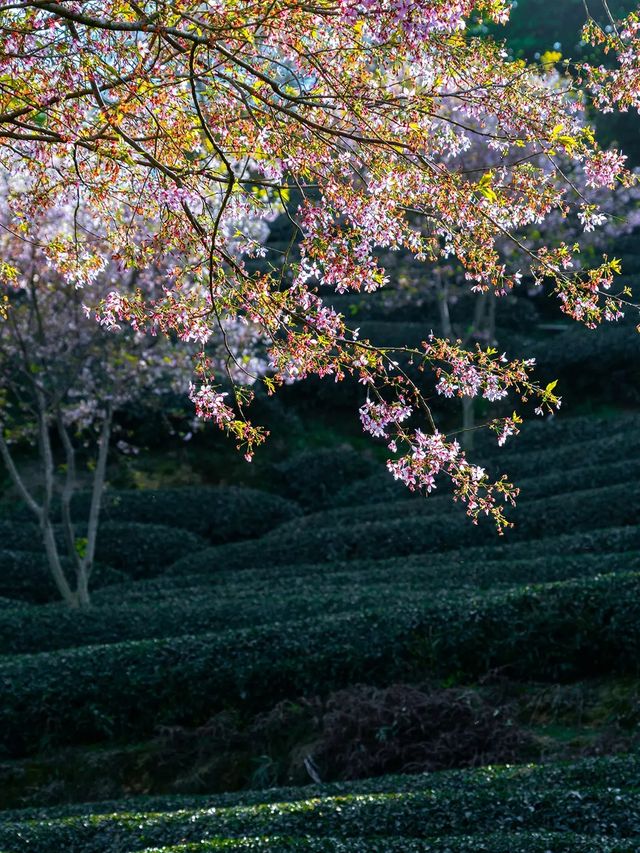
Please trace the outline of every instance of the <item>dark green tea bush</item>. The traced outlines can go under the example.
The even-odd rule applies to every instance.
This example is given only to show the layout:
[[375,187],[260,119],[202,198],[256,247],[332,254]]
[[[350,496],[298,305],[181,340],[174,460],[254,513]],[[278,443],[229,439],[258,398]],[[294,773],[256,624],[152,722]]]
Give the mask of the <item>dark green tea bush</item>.
[[375,684],[418,680],[427,676],[475,678],[497,667],[517,678],[560,680],[612,672],[637,673],[640,659],[640,574],[628,573],[475,594],[466,591],[425,595],[425,601],[386,605],[370,612],[318,615],[312,620],[266,624],[242,630],[87,647],[32,655],[21,655],[0,659],[0,689],[4,698],[0,711],[0,748],[15,755],[37,749],[42,741],[62,743],[89,741],[111,736],[143,737],[159,724],[198,724],[224,705],[260,709],[322,687],[328,692],[358,681]]
[[440,591],[466,588],[470,595],[477,590],[534,583],[538,584],[605,573],[640,571],[640,552],[595,555],[569,555],[528,560],[470,561],[458,564],[431,557],[321,565],[288,566],[228,573],[228,577],[218,576],[217,582],[205,583],[207,576],[197,575],[189,579],[172,576],[145,583],[131,582],[109,586],[94,592],[92,609],[77,613],[61,605],[35,609],[0,607],[0,653],[26,653],[131,640],[184,635],[185,625],[192,634],[231,628],[245,628],[264,623],[310,620],[325,615],[383,608],[391,600],[396,607],[414,604]]
[[[331,562],[356,559],[378,559],[446,551],[464,547],[491,546],[497,539],[495,529],[487,523],[476,528],[462,512],[437,515],[418,514],[386,520],[382,508],[379,520],[367,520],[358,523],[358,510],[354,511],[352,522],[345,514],[344,523],[323,527],[301,518],[300,524],[285,527],[271,535],[254,542],[236,543],[206,550],[179,561],[170,568],[171,573],[193,574],[200,571],[265,566],[290,563]],[[640,497],[640,483],[633,483],[576,492],[568,502],[564,494],[528,502],[520,513],[515,512],[516,526],[505,534],[506,547],[512,548],[521,541],[538,540],[579,531],[587,532],[616,525],[632,525],[637,522]],[[363,508],[362,513],[369,519],[370,508]]]
[[[216,487],[190,487],[163,489],[107,491],[104,496],[101,517],[104,522],[119,522],[163,525],[188,530],[197,535],[205,537],[210,543],[221,543],[260,536],[300,513],[295,503],[273,494],[250,488],[220,486]],[[88,492],[80,492],[72,500],[72,512],[75,519],[84,520],[88,517],[90,497]],[[16,519],[31,520],[25,508],[19,506],[13,511]]]
[[[392,789],[393,777],[385,779],[388,792],[373,793],[355,783],[336,795],[323,790],[322,796],[311,796],[302,789],[299,798],[287,800],[283,791],[279,800],[232,806],[206,807],[165,812],[125,811],[37,821],[7,822],[0,828],[0,844],[13,852],[63,850],[73,853],[110,853],[114,850],[140,851],[167,848],[185,851],[225,849],[224,838],[232,845],[277,839],[292,846],[275,849],[306,850],[387,850],[386,846],[360,847],[365,839],[377,846],[393,838],[414,845],[424,840],[424,847],[409,846],[408,850],[429,850],[428,843],[437,851],[524,851],[632,851],[640,833],[640,806],[635,789],[550,783],[540,786],[524,771],[520,779],[503,780],[497,771],[493,780],[477,786],[451,779],[417,777],[422,787]],[[332,844],[344,843],[344,847],[323,846],[328,838]],[[262,849],[242,846],[235,849]]]
[[[0,595],[12,599],[17,599],[25,602],[40,603],[60,600],[45,554],[36,552],[1,550],[0,555]],[[94,588],[99,588],[108,584],[122,582],[128,576],[123,572],[101,564],[96,564],[92,576],[92,584]],[[69,577],[73,577],[74,567],[70,560],[63,558],[61,561],[63,569]],[[38,614],[37,610],[33,613]]]

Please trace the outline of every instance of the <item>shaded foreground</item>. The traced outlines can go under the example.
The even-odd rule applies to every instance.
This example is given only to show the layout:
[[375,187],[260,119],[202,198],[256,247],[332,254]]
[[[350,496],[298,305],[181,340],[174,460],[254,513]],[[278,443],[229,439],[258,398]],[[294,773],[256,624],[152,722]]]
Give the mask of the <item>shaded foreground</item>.
[[[337,470],[308,454],[292,461],[272,492],[224,487],[109,492],[92,609],[74,614],[56,602],[30,525],[18,508],[0,524],[3,540],[0,552],[0,785],[5,811],[0,814],[0,853],[250,850],[548,853],[636,853],[640,850],[640,763],[638,756],[640,636],[639,416],[626,414],[603,424],[591,417],[527,424],[513,456],[484,448],[486,462],[508,470],[524,485],[515,528],[499,541],[488,527],[470,525],[447,496],[415,499],[355,450],[334,455],[342,470],[353,474],[341,492],[333,494]],[[305,501],[294,491],[310,469],[319,495],[331,495],[331,508]],[[304,787],[314,772],[323,784]]]
[[198,851],[223,850],[322,851],[430,851],[437,853],[484,851],[492,853],[588,853],[636,853],[640,847],[640,758],[628,756],[584,761],[554,768],[529,766],[411,776],[392,776],[356,783],[195,798],[153,798],[8,814],[0,831],[0,848],[8,853],[63,851],[71,853],[110,853],[114,851]]

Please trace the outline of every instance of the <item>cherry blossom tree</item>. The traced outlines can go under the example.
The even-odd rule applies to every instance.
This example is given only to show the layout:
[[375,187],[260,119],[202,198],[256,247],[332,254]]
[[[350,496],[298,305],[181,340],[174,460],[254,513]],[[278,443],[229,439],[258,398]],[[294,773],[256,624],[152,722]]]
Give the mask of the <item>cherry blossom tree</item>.
[[[0,454],[17,493],[32,513],[40,531],[48,565],[62,599],[72,607],[87,607],[108,460],[116,413],[122,406],[151,398],[161,404],[158,389],[186,392],[191,365],[189,354],[162,338],[110,332],[87,316],[81,292],[61,282],[32,245],[20,254],[20,280],[15,284],[0,331]],[[14,451],[26,442],[37,448],[37,479],[32,486]],[[81,483],[90,482],[89,518],[73,519],[72,499]],[[75,569],[75,578],[67,576],[60,554],[65,553]],[[10,241],[0,239],[4,259]],[[53,522],[59,519],[63,548]]]
[[[581,251],[604,252],[612,241],[640,226],[640,188],[636,182],[626,186],[592,188],[581,163],[573,161],[563,153],[552,160],[541,155],[536,146],[529,145],[522,149],[522,158],[547,174],[547,178],[570,203],[567,207],[553,210],[541,221],[529,225],[517,232],[515,242],[508,234],[498,239],[497,244],[508,268],[514,276],[528,278],[529,269],[528,256],[522,248],[533,254],[542,247],[579,244]],[[496,336],[496,295],[486,290],[477,292],[462,320],[453,328],[451,306],[468,292],[463,270],[453,262],[434,265],[423,279],[423,287],[435,289],[441,332],[444,337],[451,339],[458,337],[465,348],[475,341],[498,347]],[[470,128],[463,150],[454,149],[443,155],[446,161],[454,161],[457,169],[476,172],[486,177],[505,167],[505,154],[486,145],[482,129],[478,127],[476,134]],[[566,91],[563,78],[554,66],[561,58],[559,53],[546,55],[540,66],[540,85],[555,91],[560,97],[568,98],[574,95]],[[473,396],[463,395],[462,400],[462,426],[461,443],[466,451],[472,450],[475,422]],[[583,266],[579,255],[574,260],[574,265]]]
[[[0,454],[16,490],[38,522],[50,570],[63,600],[74,607],[87,607],[109,452],[114,441],[117,411],[133,404],[163,408],[168,394],[187,394],[193,367],[193,346],[161,335],[146,335],[128,328],[119,329],[114,319],[95,312],[84,300],[107,294],[106,303],[113,304],[116,285],[119,297],[130,296],[141,286],[149,293],[160,288],[166,272],[161,265],[123,272],[112,263],[85,267],[83,286],[72,286],[60,276],[47,254],[47,246],[64,239],[74,227],[92,234],[96,225],[81,208],[57,207],[42,214],[29,230],[37,239],[25,238],[12,232],[0,214],[0,255],[6,268],[12,269],[11,284],[4,306],[4,321],[0,325]],[[221,324],[225,338],[217,335],[207,344],[206,357],[215,368],[228,374],[230,381],[242,385],[264,372],[266,362],[260,358],[261,338],[254,324],[224,318]],[[36,447],[40,482],[30,487],[16,460],[15,446],[27,442]],[[91,482],[88,519],[80,519],[87,533],[79,538],[72,514],[72,499],[83,479]],[[53,521],[59,515],[65,552],[75,568],[75,580],[66,577],[60,557],[60,544]],[[6,198],[13,184],[9,180],[0,196]],[[80,478],[79,465],[89,460]]]
[[[570,179],[561,180],[564,160],[579,165],[590,188],[633,185],[621,151],[601,150],[583,114],[586,92],[602,110],[638,107],[638,17],[633,15],[606,33],[590,20],[584,35],[618,57],[613,68],[579,67],[566,74],[560,91],[542,83],[538,68],[510,58],[499,42],[470,35],[469,17],[501,24],[509,18],[508,0],[253,0],[86,0],[6,0],[0,6],[0,167],[23,181],[26,189],[8,195],[9,229],[28,240],[37,214],[61,204],[80,205],[99,225],[91,236],[81,227],[47,242],[43,250],[61,276],[74,283],[87,283],[106,263],[141,272],[162,257],[166,274],[162,293],[112,291],[98,312],[105,325],[130,324],[135,330],[173,335],[201,344],[191,396],[199,413],[233,436],[249,458],[266,435],[246,417],[252,393],[241,385],[225,398],[219,372],[203,346],[231,318],[256,324],[267,343],[270,372],[260,378],[273,393],[280,384],[313,374],[339,379],[354,373],[367,391],[361,414],[364,429],[388,440],[391,472],[413,489],[431,491],[440,472],[450,477],[471,518],[490,514],[500,530],[507,522],[502,507],[518,493],[505,477],[493,482],[436,428],[429,403],[433,391],[497,401],[510,394],[536,402],[539,413],[558,407],[553,386],[541,387],[532,375],[533,362],[427,335],[421,348],[399,350],[426,370],[424,385],[413,382],[399,364],[398,353],[358,338],[345,319],[323,302],[319,288],[371,292],[388,281],[378,253],[402,250],[433,264],[455,254],[470,289],[505,295],[519,280],[503,255],[505,238],[518,247],[534,280],[550,282],[565,313],[590,327],[620,317],[630,300],[625,287],[613,288],[621,264],[605,255],[593,268],[577,267],[578,247],[563,241],[530,248],[517,235],[528,226],[571,211],[595,225],[599,211],[570,193]],[[291,224],[291,250],[272,258],[247,223],[264,222],[283,212]],[[446,160],[445,153],[465,150],[472,134],[501,156],[498,168],[479,172]],[[493,421],[500,443],[517,431],[519,416]],[[245,369],[229,345],[229,362]],[[10,283],[15,271],[5,264],[3,278]],[[532,148],[545,165],[531,159]]]

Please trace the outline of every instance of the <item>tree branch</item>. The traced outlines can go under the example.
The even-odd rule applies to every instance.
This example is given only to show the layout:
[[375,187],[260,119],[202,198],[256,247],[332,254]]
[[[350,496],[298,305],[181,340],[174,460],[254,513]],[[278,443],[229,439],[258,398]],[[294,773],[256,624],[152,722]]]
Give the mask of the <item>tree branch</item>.
[[10,476],[10,477],[22,499],[40,522],[43,510],[37,503],[28,490],[15,464],[8,444],[4,435],[3,429],[0,427],[0,453]]

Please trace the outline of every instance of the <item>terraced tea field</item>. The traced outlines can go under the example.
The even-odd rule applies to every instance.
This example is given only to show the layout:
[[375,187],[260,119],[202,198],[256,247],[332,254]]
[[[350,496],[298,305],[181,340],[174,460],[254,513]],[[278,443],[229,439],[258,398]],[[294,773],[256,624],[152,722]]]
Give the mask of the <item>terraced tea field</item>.
[[[0,832],[1,853],[247,850],[541,853],[628,853],[640,851],[640,763],[635,750],[640,719],[640,485],[640,416],[627,415],[603,423],[592,417],[527,423],[515,452],[479,448],[487,466],[511,474],[523,488],[513,528],[500,538],[487,526],[473,527],[446,495],[414,498],[369,460],[352,452],[352,479],[338,484],[330,465],[316,465],[318,495],[332,494],[331,508],[296,496],[296,464],[309,468],[309,456],[291,462],[276,494],[228,487],[109,493],[100,538],[92,609],[74,614],[57,603],[37,549],[37,533],[22,510],[6,506],[0,529],[0,788],[4,793]],[[406,710],[391,704],[399,686],[418,703],[438,697],[471,721],[450,732],[420,729],[421,755],[405,730]],[[330,745],[352,702],[364,709],[383,698],[388,722],[356,735],[347,726],[341,748],[360,737],[366,754],[338,760]],[[540,696],[551,696],[548,724],[574,719],[567,743],[544,730]],[[592,708],[556,710],[570,693],[604,696]],[[486,732],[464,756],[453,748],[465,725]],[[598,740],[614,715],[619,738]],[[622,698],[613,709],[607,685],[615,685]]]
[[388,776],[365,782],[309,788],[281,789],[205,798],[157,798],[95,804],[86,811],[74,807],[9,814],[0,830],[1,849],[39,853],[63,849],[72,853],[110,853],[114,851],[147,851],[271,850],[280,851],[409,851],[517,853],[576,851],[595,853],[637,853],[640,836],[640,761],[633,757],[588,760],[561,767],[525,767],[405,776]]

